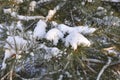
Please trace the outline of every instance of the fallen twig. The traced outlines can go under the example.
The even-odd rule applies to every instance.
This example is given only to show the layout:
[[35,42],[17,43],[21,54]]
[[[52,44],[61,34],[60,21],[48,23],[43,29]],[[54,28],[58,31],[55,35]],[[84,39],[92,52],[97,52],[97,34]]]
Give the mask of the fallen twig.
[[106,70],[109,65],[110,65],[111,61],[111,57],[108,57],[108,61],[103,67],[99,73],[96,80],[100,80],[101,75],[102,75],[105,70],[105,68]]

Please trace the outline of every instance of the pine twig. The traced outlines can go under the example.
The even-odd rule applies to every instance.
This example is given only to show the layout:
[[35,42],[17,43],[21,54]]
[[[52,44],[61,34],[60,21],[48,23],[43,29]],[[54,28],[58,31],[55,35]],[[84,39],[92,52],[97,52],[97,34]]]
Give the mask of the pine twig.
[[1,80],[5,80],[5,78],[11,73],[9,72],[1,78]]
[[105,68],[106,70],[109,65],[110,65],[111,61],[111,57],[108,57],[108,61],[103,67],[99,73],[96,80],[100,80],[100,78],[105,70]]

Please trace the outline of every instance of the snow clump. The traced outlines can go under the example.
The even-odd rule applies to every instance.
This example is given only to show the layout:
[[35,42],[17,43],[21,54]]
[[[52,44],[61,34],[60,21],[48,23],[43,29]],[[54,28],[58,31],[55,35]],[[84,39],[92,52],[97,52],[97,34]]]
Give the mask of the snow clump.
[[33,35],[34,38],[40,40],[38,39],[43,39],[46,33],[46,29],[47,25],[45,21],[41,20],[40,19],[37,23],[37,25],[34,30]]
[[71,45],[72,47],[72,49],[76,50],[78,46],[82,45],[83,46],[89,47],[91,45],[90,41],[81,34],[77,32],[72,32],[74,33],[70,33],[65,39],[65,46],[68,47]]
[[64,36],[64,35],[61,31],[56,28],[53,28],[49,30],[46,34],[45,38],[50,41],[53,41],[53,45],[57,45],[57,44],[60,38],[61,40]]

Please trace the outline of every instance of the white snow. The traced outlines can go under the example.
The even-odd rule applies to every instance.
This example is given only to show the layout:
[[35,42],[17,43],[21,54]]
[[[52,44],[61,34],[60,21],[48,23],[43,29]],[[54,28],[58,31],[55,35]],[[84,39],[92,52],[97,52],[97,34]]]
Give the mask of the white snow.
[[19,36],[8,36],[7,40],[6,38],[7,43],[5,44],[4,48],[11,49],[16,49],[17,46],[17,50],[21,50],[26,48],[27,44],[27,41],[21,37]]
[[51,21],[51,27],[57,27],[58,23],[54,21]]
[[96,31],[96,28],[91,28],[87,26],[76,26],[78,27],[73,27],[73,30],[72,31],[81,33],[82,34],[87,35],[91,34]]
[[35,6],[36,8],[36,3],[38,2],[34,1],[31,1],[29,5],[29,11],[30,11],[34,12]]
[[82,34],[87,35],[91,34],[97,30],[95,28],[91,28],[87,26],[82,26],[70,27],[64,24],[59,24],[58,27],[59,30],[63,32],[63,34],[75,32],[78,32]]
[[51,58],[55,57],[58,57],[60,53],[60,50],[56,47],[46,47],[45,49],[47,53],[47,54],[44,55],[44,59],[48,60],[48,62]]
[[76,50],[78,48],[76,47],[80,45],[89,47],[91,45],[90,41],[81,34],[77,32],[73,32],[69,34],[65,39],[65,46],[68,47],[71,45],[72,47],[72,49]]
[[3,27],[0,23],[0,32],[3,32],[3,29],[2,31]]
[[93,0],[86,0],[89,2],[93,2]]
[[4,58],[2,64],[2,68],[0,69],[5,69],[6,67],[6,62],[5,64],[6,59],[10,58],[12,55],[16,54],[15,50],[11,49],[5,49]]
[[56,12],[56,10],[49,10],[48,15],[46,17],[46,21],[53,19],[52,18]]
[[12,12],[11,15],[13,17],[20,20],[25,20],[26,21],[38,19],[45,19],[45,17],[41,16],[28,16],[20,15],[15,12]]
[[[6,67],[6,62],[5,64],[6,59],[10,58],[11,56],[15,54],[17,59],[19,57],[19,53],[20,55],[23,49],[24,51],[27,47],[27,41],[22,38],[23,37],[17,36],[7,36],[9,37],[5,40],[7,41],[4,47],[5,49],[4,58],[2,64],[2,68],[0,69],[5,69]],[[17,50],[17,51],[16,52],[16,50]]]
[[97,9],[98,10],[104,10],[104,7],[99,6]]
[[50,41],[53,41],[53,44],[56,45],[57,45],[57,44],[60,38],[61,40],[64,36],[62,32],[56,28],[53,28],[49,30],[46,34],[45,38]]
[[10,8],[5,9],[4,7],[3,12],[6,14],[10,14],[12,12],[11,8]]
[[101,0],[104,1],[115,2],[120,2],[120,0]]
[[44,59],[48,60],[48,61],[53,57],[58,57],[62,55],[60,54],[64,53],[59,49],[56,47],[49,47],[44,44],[41,44],[39,48],[40,49],[46,49],[44,50],[48,53],[46,54],[44,54]]
[[22,21],[18,21],[16,26],[17,28],[18,29],[22,31],[23,31],[23,24],[20,22]]
[[68,26],[64,24],[60,24],[56,27],[61,31],[62,31],[63,34],[69,33],[73,28]]
[[7,35],[13,35],[15,28],[14,22],[12,22],[10,26],[7,26],[6,24],[7,33],[6,31]]
[[27,20],[25,21],[31,20],[40,19],[44,19],[44,17],[42,16],[29,16],[17,15],[17,19],[22,20]]
[[11,14],[9,14],[13,17],[17,17],[17,12],[11,12]]
[[23,0],[13,0],[18,4],[23,3]]
[[1,70],[6,69],[6,65],[8,65],[4,62],[6,61],[2,62],[2,65]]
[[46,33],[46,29],[47,25],[45,21],[41,20],[40,19],[37,23],[37,25],[34,30],[33,35],[34,38],[36,39],[40,39],[44,38],[44,37]]

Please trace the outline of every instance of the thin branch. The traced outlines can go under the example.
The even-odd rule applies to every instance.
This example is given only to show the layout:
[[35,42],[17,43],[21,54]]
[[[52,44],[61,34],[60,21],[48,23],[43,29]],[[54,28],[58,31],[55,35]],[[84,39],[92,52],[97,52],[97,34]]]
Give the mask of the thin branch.
[[103,61],[101,61],[97,59],[81,59],[84,61],[96,63],[106,63]]
[[11,73],[9,72],[1,78],[1,80],[5,80],[5,78]]
[[99,73],[96,80],[100,80],[100,78],[105,70],[105,68],[106,70],[109,65],[110,65],[111,61],[111,57],[108,57],[108,61],[103,67]]
[[28,27],[26,27],[24,31],[26,31],[32,27],[34,26],[31,26],[37,22],[38,21],[36,21],[32,22]]
[[74,17],[72,13],[72,9],[70,12],[71,16],[72,24],[72,26],[75,26],[74,18],[72,17]]
[[70,63],[70,61],[68,61],[65,66],[63,70],[63,71],[67,68]]
[[89,69],[94,73],[97,73],[95,70],[88,65],[86,65],[88,68]]

